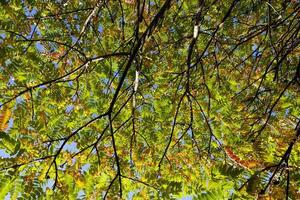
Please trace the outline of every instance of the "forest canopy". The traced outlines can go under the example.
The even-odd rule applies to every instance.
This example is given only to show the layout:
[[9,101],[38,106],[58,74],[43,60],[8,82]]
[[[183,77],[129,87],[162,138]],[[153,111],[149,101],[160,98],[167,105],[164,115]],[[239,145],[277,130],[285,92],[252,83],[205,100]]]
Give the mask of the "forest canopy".
[[300,62],[299,55],[300,5],[298,0],[221,0],[52,0],[1,0],[0,5],[0,199],[205,199],[300,199],[300,94]]

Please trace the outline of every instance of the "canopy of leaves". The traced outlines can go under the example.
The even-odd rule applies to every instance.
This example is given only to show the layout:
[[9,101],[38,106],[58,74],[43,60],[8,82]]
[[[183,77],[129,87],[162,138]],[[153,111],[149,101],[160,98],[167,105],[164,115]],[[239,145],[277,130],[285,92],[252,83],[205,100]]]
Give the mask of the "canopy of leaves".
[[48,1],[34,0],[1,0],[0,6],[0,199],[101,199],[105,198],[140,199],[286,199],[300,199],[300,125],[300,98],[299,29],[300,5],[298,0],[221,0],[58,0]]

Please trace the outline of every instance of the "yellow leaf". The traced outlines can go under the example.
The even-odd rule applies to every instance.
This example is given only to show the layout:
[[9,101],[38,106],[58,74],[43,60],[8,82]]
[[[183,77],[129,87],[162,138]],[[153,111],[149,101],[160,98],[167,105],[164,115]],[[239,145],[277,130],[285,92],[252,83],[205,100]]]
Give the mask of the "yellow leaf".
[[81,188],[85,186],[84,180],[83,182],[81,179],[77,179],[76,182],[77,185],[79,185],[77,186]]
[[6,107],[0,115],[0,131],[3,131],[7,128],[8,124],[7,124],[11,115],[11,111],[8,109]]

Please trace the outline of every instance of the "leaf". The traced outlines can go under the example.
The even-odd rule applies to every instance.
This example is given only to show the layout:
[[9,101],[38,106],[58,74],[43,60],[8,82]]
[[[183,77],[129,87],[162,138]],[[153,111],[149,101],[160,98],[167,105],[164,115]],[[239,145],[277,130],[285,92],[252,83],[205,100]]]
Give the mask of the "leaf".
[[4,131],[8,126],[8,124],[7,124],[11,115],[11,111],[9,110],[10,109],[4,108],[0,114],[0,131]]
[[253,174],[250,178],[248,182],[247,187],[246,189],[248,193],[252,194],[256,192],[259,184],[258,184],[260,181],[259,172],[258,174],[257,172]]

